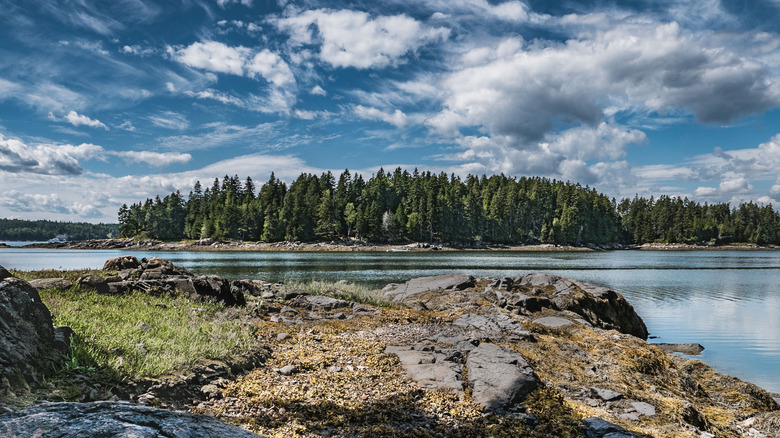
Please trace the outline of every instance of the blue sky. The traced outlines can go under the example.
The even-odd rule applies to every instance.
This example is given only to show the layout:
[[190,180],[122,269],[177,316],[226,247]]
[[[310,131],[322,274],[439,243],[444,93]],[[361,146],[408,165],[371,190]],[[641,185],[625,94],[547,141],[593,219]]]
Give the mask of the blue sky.
[[302,172],[353,170],[369,175],[379,168],[419,168],[458,174],[536,175],[579,182],[616,197],[677,195],[703,202],[753,202],[779,204],[780,181],[780,4],[777,0],[547,1],[430,0],[346,1],[224,0],[0,1],[0,205],[0,217],[115,222],[118,206],[180,189],[186,195],[197,179],[209,185],[213,178],[237,174],[263,183],[272,172],[289,182]]

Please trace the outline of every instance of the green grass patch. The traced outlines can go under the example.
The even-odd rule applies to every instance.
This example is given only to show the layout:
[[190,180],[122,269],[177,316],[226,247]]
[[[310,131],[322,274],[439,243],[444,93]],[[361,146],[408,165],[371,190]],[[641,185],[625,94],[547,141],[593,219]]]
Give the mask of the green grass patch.
[[168,375],[188,369],[205,359],[229,361],[233,357],[246,355],[260,346],[255,336],[256,328],[250,319],[250,310],[230,308],[214,303],[192,301],[184,297],[152,296],[138,292],[129,295],[115,296],[87,292],[74,287],[67,291],[41,290],[41,298],[53,315],[55,325],[71,327],[74,331],[69,367],[76,369],[83,367],[94,367],[131,380]]
[[289,290],[300,289],[312,295],[323,295],[364,304],[380,307],[398,307],[395,304],[388,300],[380,290],[373,290],[363,285],[348,283],[343,283],[313,280],[306,282],[294,281],[284,284],[284,289]]

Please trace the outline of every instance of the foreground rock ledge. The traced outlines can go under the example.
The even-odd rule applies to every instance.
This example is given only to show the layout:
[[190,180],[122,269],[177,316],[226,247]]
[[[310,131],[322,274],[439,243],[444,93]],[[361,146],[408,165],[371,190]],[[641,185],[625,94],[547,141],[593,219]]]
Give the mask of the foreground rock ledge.
[[256,435],[235,426],[228,425],[214,418],[210,417],[170,411],[120,402],[93,402],[91,403],[46,403],[13,413],[0,415],[0,436],[9,438],[36,437],[42,438],[123,437],[145,438],[166,437],[209,438],[214,437],[258,438]]

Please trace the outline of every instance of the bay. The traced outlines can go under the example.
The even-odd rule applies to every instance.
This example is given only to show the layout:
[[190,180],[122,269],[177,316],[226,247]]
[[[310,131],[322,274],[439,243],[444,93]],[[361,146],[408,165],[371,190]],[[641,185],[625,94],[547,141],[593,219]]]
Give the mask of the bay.
[[653,337],[650,342],[700,343],[706,348],[699,358],[720,371],[757,384],[772,392],[780,392],[780,296],[780,251],[642,251],[556,252],[464,251],[421,252],[188,252],[28,249],[0,248],[0,266],[22,270],[100,268],[108,257],[132,253],[138,258],[155,256],[166,258],[197,273],[219,275],[233,279],[246,278],[270,281],[346,280],[377,288],[392,282],[402,282],[414,277],[452,273],[466,273],[479,277],[521,276],[533,272],[545,272],[608,286],[624,295],[645,321]]

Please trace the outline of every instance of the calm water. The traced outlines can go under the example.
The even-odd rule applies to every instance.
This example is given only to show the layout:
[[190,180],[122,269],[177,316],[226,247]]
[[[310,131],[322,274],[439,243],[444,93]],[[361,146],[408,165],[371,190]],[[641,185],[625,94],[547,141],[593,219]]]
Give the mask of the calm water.
[[140,258],[156,256],[166,258],[197,273],[219,275],[234,279],[249,278],[276,281],[319,279],[336,281],[343,279],[376,287],[421,276],[460,272],[480,276],[517,276],[533,272],[546,272],[605,285],[622,293],[633,305],[659,342],[697,342],[707,347],[700,358],[720,371],[748,380],[774,392],[780,391],[780,252],[736,251],[621,251],[582,253],[542,252],[416,252],[403,253],[369,252],[328,253],[320,252],[173,252],[0,249],[0,266],[26,270],[50,268],[100,268],[108,257],[130,253]]

